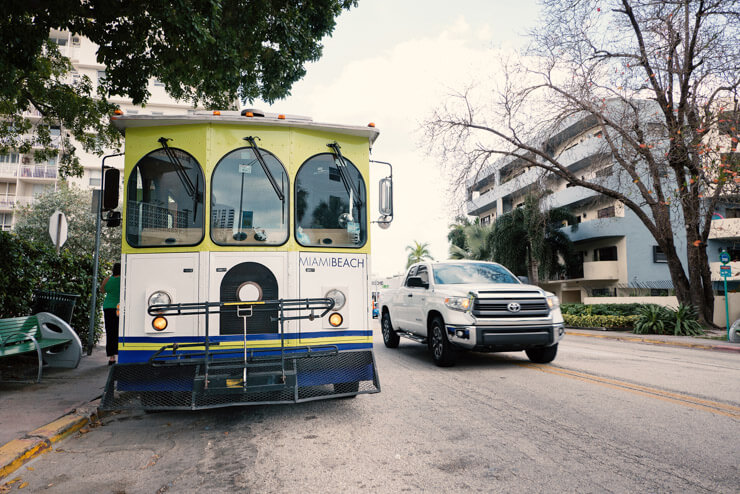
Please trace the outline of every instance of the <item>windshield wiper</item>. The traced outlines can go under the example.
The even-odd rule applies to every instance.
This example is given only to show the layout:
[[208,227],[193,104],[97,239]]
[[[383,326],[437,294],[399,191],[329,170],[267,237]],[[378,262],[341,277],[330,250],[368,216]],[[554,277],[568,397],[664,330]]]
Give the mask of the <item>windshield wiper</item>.
[[172,140],[161,136],[158,140],[170,162],[175,169],[176,173],[187,193],[193,200],[193,221],[195,221],[198,206],[201,196],[199,189],[199,174],[196,174],[196,182],[194,186],[184,167],[177,156],[166,142]]
[[[283,215],[282,222],[284,222],[285,206],[285,196],[283,192],[282,184],[278,185],[275,178],[269,169],[257,145],[253,136],[249,136],[244,138],[251,146],[257,159],[274,190],[277,196],[282,201],[282,206],[281,210]],[[281,176],[281,183],[282,181],[282,174]]]
[[337,167],[344,186],[351,200],[354,198],[354,206],[360,209],[363,204],[358,190],[349,173],[349,170],[341,153],[339,143],[335,142],[326,145],[333,150],[337,163]]

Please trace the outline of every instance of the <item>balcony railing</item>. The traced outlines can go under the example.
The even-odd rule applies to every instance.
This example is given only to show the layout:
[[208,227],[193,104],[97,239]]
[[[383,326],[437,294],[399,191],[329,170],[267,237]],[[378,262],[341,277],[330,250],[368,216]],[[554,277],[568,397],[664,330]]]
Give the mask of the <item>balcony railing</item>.
[[55,179],[58,177],[58,167],[55,165],[40,165],[22,165],[20,169],[19,177],[24,178]]
[[16,177],[18,174],[18,169],[19,165],[16,163],[0,163],[0,177]]
[[592,261],[590,262],[584,262],[583,265],[584,278],[587,280],[617,280],[620,278],[619,273],[619,261]]

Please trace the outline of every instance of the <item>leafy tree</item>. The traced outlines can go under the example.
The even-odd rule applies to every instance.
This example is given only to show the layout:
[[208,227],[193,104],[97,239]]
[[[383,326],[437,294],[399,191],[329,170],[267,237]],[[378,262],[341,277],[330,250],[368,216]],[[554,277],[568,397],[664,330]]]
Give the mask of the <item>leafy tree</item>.
[[[96,216],[91,210],[91,194],[73,185],[69,185],[66,181],[60,181],[58,190],[49,190],[36,196],[34,202],[22,208],[17,211],[17,222],[13,231],[19,236],[28,240],[48,245],[53,245],[49,232],[49,220],[52,214],[58,210],[65,214],[68,224],[68,238],[60,250],[67,251],[76,256],[92,255],[95,242],[96,226]],[[108,228],[103,226],[101,230],[100,257],[102,263],[111,263],[120,260],[121,238],[121,228]]]
[[[703,321],[713,320],[714,295],[706,248],[714,209],[723,195],[737,192],[738,167],[728,162],[722,148],[735,152],[738,139],[738,89],[740,85],[740,13],[735,0],[580,0],[544,0],[543,23],[531,35],[533,43],[525,59],[504,61],[498,68],[505,76],[492,108],[484,107],[472,90],[463,92],[431,116],[426,126],[429,140],[441,150],[444,162],[455,168],[458,183],[465,184],[498,157],[509,156],[549,174],[623,203],[644,223],[667,258],[671,278],[679,302],[701,308]],[[548,137],[576,122],[584,123],[582,132],[592,128],[602,144],[597,152],[612,162],[617,180],[585,176],[569,168]],[[679,245],[687,245],[687,264],[681,261]]]
[[454,244],[450,246],[449,254],[452,259],[465,259],[489,261],[493,260],[493,230],[491,226],[482,226],[477,221],[461,227],[459,231],[462,235],[462,242],[463,247]]
[[[82,2],[46,1],[4,2],[0,28],[0,118],[10,124],[0,128],[0,153],[15,149],[27,154],[33,146],[40,145],[44,148],[36,153],[38,161],[53,157],[61,148],[60,171],[62,175],[80,176],[82,171],[70,137],[74,137],[85,150],[99,155],[119,143],[119,136],[106,119],[115,106],[107,99],[112,96],[130,97],[134,104],[145,104],[150,96],[148,85],[151,78],[159,80],[172,97],[208,107],[230,108],[238,97],[245,102],[258,98],[272,102],[289,94],[291,86],[305,75],[305,63],[320,58],[322,50],[321,39],[333,31],[336,17],[344,10],[356,6],[356,0],[309,0],[300,2],[217,0],[184,0],[176,2],[112,2],[105,0],[92,0]],[[50,30],[68,31],[85,37],[98,45],[97,61],[106,66],[105,77],[96,89],[87,76],[70,83],[71,63],[49,38]],[[24,112],[38,112],[42,118],[35,126]],[[58,137],[51,135],[50,128],[61,125],[67,132]]]
[[[471,221],[467,217],[461,216],[457,216],[454,223],[449,225],[450,230],[448,233],[447,237],[452,247],[456,247],[464,251],[466,250],[466,239],[465,228],[471,225]],[[477,223],[480,221],[476,218],[475,222]]]
[[433,258],[430,253],[428,249],[428,243],[419,243],[418,241],[414,241],[414,245],[406,246],[406,250],[409,251],[407,264],[407,268],[413,264],[422,261],[426,259],[433,260]]
[[566,234],[560,230],[564,221],[575,224],[575,217],[565,208],[557,208],[547,211],[540,211],[540,197],[531,193],[525,199],[523,206],[501,216],[494,222],[491,238],[494,260],[503,264],[519,276],[526,273],[532,283],[537,284],[541,275],[550,279],[565,272],[573,250],[572,243]]

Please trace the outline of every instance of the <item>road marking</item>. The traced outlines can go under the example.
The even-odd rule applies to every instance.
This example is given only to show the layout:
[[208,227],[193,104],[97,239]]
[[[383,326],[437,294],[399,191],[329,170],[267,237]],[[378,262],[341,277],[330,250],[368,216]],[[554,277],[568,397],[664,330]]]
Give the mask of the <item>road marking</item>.
[[725,416],[736,419],[740,419],[740,407],[736,406],[677,393],[670,392],[651,387],[599,376],[587,373],[547,365],[521,362],[518,365],[535,369],[543,372],[601,385],[677,404]]

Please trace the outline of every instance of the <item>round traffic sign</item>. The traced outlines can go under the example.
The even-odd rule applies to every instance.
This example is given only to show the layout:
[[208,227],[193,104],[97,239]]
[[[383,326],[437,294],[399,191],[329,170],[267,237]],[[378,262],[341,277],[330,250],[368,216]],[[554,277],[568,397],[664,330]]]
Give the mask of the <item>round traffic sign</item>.
[[724,264],[728,264],[730,261],[730,256],[728,252],[724,251],[720,253],[719,258],[723,265]]

